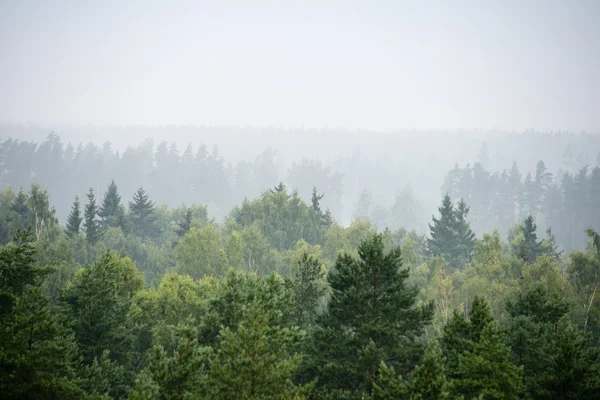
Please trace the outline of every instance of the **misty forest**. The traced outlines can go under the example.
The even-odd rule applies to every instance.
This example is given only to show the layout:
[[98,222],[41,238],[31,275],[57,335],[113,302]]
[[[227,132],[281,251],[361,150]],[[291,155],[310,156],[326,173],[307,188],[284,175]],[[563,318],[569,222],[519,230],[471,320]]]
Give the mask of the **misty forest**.
[[[295,160],[269,146],[245,159],[227,156],[216,144],[189,144],[148,139],[130,145],[63,142],[59,134],[14,130],[4,126],[0,149],[0,389],[5,399],[597,399],[600,386],[600,137],[585,134],[543,133],[465,135],[457,132],[415,153],[396,141],[362,152],[352,138],[335,156],[320,154]],[[464,149],[441,160],[431,154],[454,147]]]
[[513,0],[491,1],[189,0],[0,0],[0,400],[600,400],[600,0]]

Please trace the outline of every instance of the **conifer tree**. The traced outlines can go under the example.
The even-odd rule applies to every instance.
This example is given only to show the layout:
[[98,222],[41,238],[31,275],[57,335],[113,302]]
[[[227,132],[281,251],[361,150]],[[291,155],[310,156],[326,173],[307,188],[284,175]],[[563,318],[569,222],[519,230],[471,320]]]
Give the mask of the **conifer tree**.
[[332,292],[327,311],[318,316],[306,366],[310,379],[318,377],[318,389],[324,392],[335,390],[347,391],[356,395],[371,394],[382,361],[402,373],[412,369],[420,357],[422,349],[415,341],[432,318],[433,304],[420,308],[416,306],[417,289],[406,284],[410,269],[402,267],[400,248],[396,247],[386,254],[384,250],[383,234],[375,234],[362,242],[358,249],[358,259],[346,254],[339,255],[334,268],[328,277]]
[[271,326],[267,306],[257,299],[250,304],[241,322],[235,331],[225,328],[221,333],[218,347],[210,362],[209,378],[206,385],[207,398],[227,400],[232,398],[257,399],[279,398],[286,399],[304,398],[312,388],[312,383],[299,387],[292,381],[301,360],[300,356],[292,352],[293,348],[298,345],[302,335],[297,327]]
[[377,381],[373,386],[373,400],[406,400],[410,399],[410,388],[408,382],[405,381],[401,375],[398,375],[393,367],[388,367],[383,361],[379,368],[379,375]]
[[433,221],[433,225],[429,224],[430,236],[427,240],[428,251],[433,256],[440,256],[444,257],[450,266],[454,268],[460,267],[457,264],[457,256],[459,252],[458,238],[458,234],[456,230],[457,225],[456,212],[449,196],[445,194],[441,207],[437,209],[440,213],[440,218],[432,217]]
[[428,346],[424,355],[422,364],[416,368],[412,376],[411,389],[411,400],[442,400],[448,398],[447,384],[444,366],[444,359],[438,342],[434,338]]
[[455,211],[456,213],[456,232],[459,249],[458,250],[458,259],[459,265],[464,265],[471,261],[472,259],[475,246],[475,234],[471,229],[467,217],[470,209],[464,200],[461,199],[458,203]]
[[192,207],[185,208],[185,212],[181,221],[178,222],[178,228],[177,233],[179,236],[183,236],[188,232],[189,232],[192,226],[193,214],[192,209]]
[[71,238],[79,234],[81,224],[83,219],[80,213],[80,205],[79,198],[80,197],[76,196],[74,201],[69,215],[67,219],[66,231],[66,235]]
[[28,203],[28,195],[20,189],[11,206],[11,211],[17,214],[19,221],[19,228],[27,229],[30,223]]
[[522,386],[522,369],[514,365],[510,359],[510,349],[504,344],[502,335],[494,322],[486,324],[472,352],[465,353],[460,355],[456,378],[451,383],[451,391],[453,398],[460,398],[461,395],[465,400],[488,399],[518,399]]
[[129,203],[129,208],[132,225],[132,230],[134,234],[144,238],[153,236],[157,233],[154,224],[156,218],[154,214],[154,203],[150,201],[148,196],[144,189],[141,186],[134,195],[133,201]]
[[286,282],[290,285],[294,295],[295,321],[298,326],[303,327],[308,327],[312,325],[316,316],[318,304],[326,292],[326,287],[320,284],[325,275],[321,262],[319,259],[309,255],[305,252],[301,257],[294,272],[294,276]]
[[76,375],[76,366],[77,348],[72,336],[58,321],[57,316],[51,308],[49,299],[42,294],[41,279],[48,271],[36,266],[36,250],[32,244],[33,236],[31,229],[25,232],[19,232],[12,243],[0,251],[0,327],[2,334],[0,345],[0,397],[7,399],[74,399],[81,398],[83,394],[77,384]]
[[109,227],[116,227],[118,223],[119,211],[121,203],[121,197],[118,191],[117,185],[115,184],[114,180],[112,180],[104,196],[102,204],[99,208],[98,215],[101,219],[101,225],[105,230]]
[[88,194],[87,193],[88,202],[85,207],[84,216],[84,226],[86,234],[86,239],[89,245],[94,245],[99,241],[101,237],[101,233],[99,224],[96,217],[97,217],[98,208],[97,208],[95,196],[92,188],[90,188]]
[[542,242],[537,240],[537,232],[536,234],[537,227],[532,216],[530,214],[524,221],[520,229],[524,237],[524,241],[520,243],[517,249],[517,256],[527,263],[533,263],[544,251]]

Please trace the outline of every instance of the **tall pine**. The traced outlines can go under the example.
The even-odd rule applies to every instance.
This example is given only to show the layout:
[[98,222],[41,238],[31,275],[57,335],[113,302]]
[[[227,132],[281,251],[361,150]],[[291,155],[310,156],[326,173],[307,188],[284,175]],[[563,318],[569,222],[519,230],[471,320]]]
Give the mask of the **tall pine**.
[[98,215],[101,219],[101,226],[105,229],[109,227],[114,227],[118,226],[119,220],[119,213],[121,202],[121,197],[118,191],[117,185],[115,184],[114,180],[112,180],[104,196],[102,204],[99,208]]
[[93,189],[91,187],[87,195],[88,201],[85,207],[84,216],[84,226],[86,234],[86,239],[89,245],[93,245],[99,241],[101,237],[100,225],[97,219],[97,215],[98,209]]
[[335,396],[359,397],[371,394],[382,362],[402,373],[406,373],[414,367],[422,354],[422,346],[416,341],[432,318],[433,310],[432,303],[422,308],[417,307],[417,288],[407,284],[409,269],[403,267],[400,248],[396,247],[386,254],[382,234],[375,234],[362,242],[358,249],[358,259],[346,254],[339,255],[334,268],[328,277],[332,292],[327,311],[317,317],[316,326],[309,348],[306,366],[307,382],[318,377],[317,390]]
[[129,208],[132,225],[132,230],[134,234],[144,238],[153,236],[157,233],[154,223],[156,218],[154,214],[154,203],[150,201],[148,196],[144,189],[141,186],[134,195],[133,201],[129,203]]
[[81,216],[80,207],[79,197],[77,195],[74,201],[69,215],[67,219],[67,223],[65,232],[68,237],[71,238],[78,235],[80,231],[80,227],[83,219]]

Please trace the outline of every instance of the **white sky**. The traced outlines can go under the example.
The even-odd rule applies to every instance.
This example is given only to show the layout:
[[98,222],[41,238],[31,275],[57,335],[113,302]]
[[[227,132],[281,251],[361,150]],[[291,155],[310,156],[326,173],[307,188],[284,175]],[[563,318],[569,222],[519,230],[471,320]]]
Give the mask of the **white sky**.
[[600,131],[600,1],[360,1],[236,1],[0,1],[0,123],[73,124],[179,124],[365,128],[381,130],[403,128],[486,129]]

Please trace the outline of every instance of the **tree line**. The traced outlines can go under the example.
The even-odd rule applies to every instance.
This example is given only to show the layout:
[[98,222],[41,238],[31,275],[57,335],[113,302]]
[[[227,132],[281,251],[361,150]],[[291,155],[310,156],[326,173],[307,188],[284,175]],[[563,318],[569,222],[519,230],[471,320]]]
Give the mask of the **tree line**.
[[0,190],[0,216],[4,233],[0,255],[0,325],[4,336],[0,344],[0,389],[6,398],[182,399],[186,398],[311,399],[593,399],[600,388],[600,304],[597,293],[600,282],[600,238],[593,229],[583,233],[590,239],[585,251],[561,252],[552,235],[538,235],[535,215],[526,215],[503,234],[496,230],[476,237],[470,222],[470,204],[466,198],[445,196],[425,235],[403,229],[378,229],[367,217],[356,218],[348,227],[341,226],[322,203],[327,195],[314,188],[309,202],[282,183],[234,206],[221,223],[208,218],[206,207],[196,204],[174,208],[157,206],[141,184],[127,203],[115,181],[100,196],[92,188],[84,199],[73,199],[66,224],[57,220],[47,192],[34,184],[29,191]]

